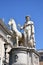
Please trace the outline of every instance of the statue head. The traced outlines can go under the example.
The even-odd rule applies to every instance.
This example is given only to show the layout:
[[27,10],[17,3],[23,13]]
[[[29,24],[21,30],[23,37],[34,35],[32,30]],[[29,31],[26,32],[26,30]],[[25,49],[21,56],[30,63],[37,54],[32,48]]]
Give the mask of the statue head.
[[26,22],[30,21],[30,16],[26,16],[26,18],[25,16]]
[[16,25],[16,23],[14,19],[10,19],[10,20],[8,24],[9,26],[13,26],[14,28],[18,27]]
[[14,22],[14,19],[10,19],[9,23],[7,23],[11,26]]

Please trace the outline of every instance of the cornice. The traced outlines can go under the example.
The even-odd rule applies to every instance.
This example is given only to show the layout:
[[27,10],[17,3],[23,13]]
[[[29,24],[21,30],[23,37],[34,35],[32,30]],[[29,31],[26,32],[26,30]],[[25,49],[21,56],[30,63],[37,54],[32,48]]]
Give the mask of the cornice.
[[10,32],[7,26],[2,20],[1,18],[0,20],[0,25],[9,35],[10,33]]
[[14,38],[14,36],[10,31],[6,24],[4,23],[2,19],[0,19],[0,26],[3,30],[5,32],[9,35],[11,35],[12,38]]

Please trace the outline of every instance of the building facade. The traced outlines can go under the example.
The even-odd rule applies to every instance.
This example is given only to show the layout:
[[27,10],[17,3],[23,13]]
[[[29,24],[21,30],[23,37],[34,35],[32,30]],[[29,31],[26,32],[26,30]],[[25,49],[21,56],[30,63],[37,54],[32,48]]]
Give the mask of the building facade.
[[[9,64],[9,56],[8,52],[9,52],[13,45],[13,40],[12,42],[13,38],[13,37],[7,26],[6,26],[2,20],[1,18],[0,21],[0,65],[4,65],[6,63]],[[5,47],[4,47],[6,43],[7,47],[7,50]],[[12,39],[9,37],[12,36]],[[5,57],[6,54],[6,59]],[[4,50],[6,49],[6,51]],[[7,62],[5,62],[5,61],[6,61]]]

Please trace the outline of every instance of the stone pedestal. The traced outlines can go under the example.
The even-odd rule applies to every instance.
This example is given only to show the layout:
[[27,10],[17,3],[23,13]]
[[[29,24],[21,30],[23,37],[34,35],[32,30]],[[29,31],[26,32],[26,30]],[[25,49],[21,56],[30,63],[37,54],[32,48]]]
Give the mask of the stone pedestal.
[[18,47],[16,48],[12,48],[10,52],[8,53],[10,54],[9,61],[9,65],[39,65],[39,56],[38,52],[34,49],[30,49],[25,47]]

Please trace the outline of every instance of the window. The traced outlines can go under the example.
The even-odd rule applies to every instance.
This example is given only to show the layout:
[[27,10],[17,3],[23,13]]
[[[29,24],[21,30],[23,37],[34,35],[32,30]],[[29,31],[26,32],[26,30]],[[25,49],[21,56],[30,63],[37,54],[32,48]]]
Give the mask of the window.
[[43,56],[40,56],[40,61],[43,61]]
[[0,65],[1,65],[1,57],[0,59]]
[[41,60],[43,60],[43,56],[41,56]]

